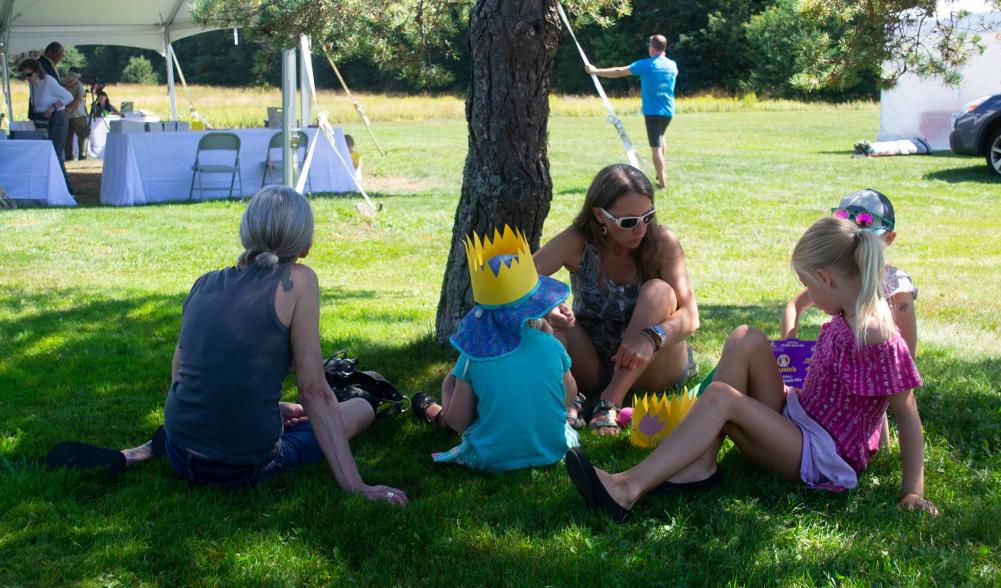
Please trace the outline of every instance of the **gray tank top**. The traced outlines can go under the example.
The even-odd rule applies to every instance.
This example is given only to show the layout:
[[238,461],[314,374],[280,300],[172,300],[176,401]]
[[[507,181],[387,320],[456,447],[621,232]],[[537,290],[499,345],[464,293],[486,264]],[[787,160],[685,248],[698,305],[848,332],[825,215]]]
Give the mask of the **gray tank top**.
[[275,268],[265,269],[252,265],[242,269],[232,267],[205,274],[196,281],[184,303],[179,341],[180,371],[167,396],[164,415],[167,434],[172,442],[199,455],[222,462],[238,464],[256,464],[267,460],[274,455],[283,430],[279,406],[282,381],[288,372],[291,354],[289,329],[281,323],[274,309],[275,291],[281,276],[289,271],[288,265],[282,264]]
[[586,241],[577,271],[570,272],[571,286],[573,297],[573,310],[578,322],[590,336],[600,359],[607,359],[616,353],[621,343],[624,332],[633,313],[642,283],[638,275],[635,282],[630,284],[619,284],[610,279],[603,270],[600,249]]

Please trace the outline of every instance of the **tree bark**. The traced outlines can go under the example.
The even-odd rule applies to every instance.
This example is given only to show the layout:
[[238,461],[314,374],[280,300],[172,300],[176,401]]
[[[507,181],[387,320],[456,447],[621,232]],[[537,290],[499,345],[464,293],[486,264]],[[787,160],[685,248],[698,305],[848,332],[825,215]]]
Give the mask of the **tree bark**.
[[547,150],[550,85],[561,28],[554,0],[478,0],[470,12],[469,37],[472,73],[466,108],[468,131],[468,151],[464,169],[462,191],[454,221],[451,248],[445,271],[436,320],[437,339],[445,345],[462,317],[474,305],[469,278],[463,239],[474,231],[481,235],[508,224],[525,232],[533,251],[537,249],[544,221],[549,211],[552,191]]

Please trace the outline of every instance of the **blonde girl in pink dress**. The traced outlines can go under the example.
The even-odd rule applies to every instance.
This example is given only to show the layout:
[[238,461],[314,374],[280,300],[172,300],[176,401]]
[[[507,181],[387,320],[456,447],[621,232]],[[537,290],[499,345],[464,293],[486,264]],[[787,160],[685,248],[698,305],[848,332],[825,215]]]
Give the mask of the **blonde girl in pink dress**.
[[884,274],[883,248],[877,235],[861,229],[849,220],[831,217],[818,220],[800,239],[793,252],[792,265],[816,306],[834,317],[822,327],[802,391],[787,395],[767,339],[761,331],[745,326],[738,327],[727,339],[714,379],[683,422],[645,460],[627,471],[612,474],[593,467],[579,447],[566,453],[568,475],[589,506],[603,510],[619,522],[626,520],[634,504],[651,490],[699,482],[715,475],[717,455],[725,435],[750,459],[775,471],[786,479],[812,487],[838,491],[853,488],[878,444],[882,415],[889,406],[898,426],[903,477],[898,506],[901,510],[921,510],[937,516],[937,507],[924,498],[923,433],[913,389],[922,384],[907,345],[896,330],[880,284]]

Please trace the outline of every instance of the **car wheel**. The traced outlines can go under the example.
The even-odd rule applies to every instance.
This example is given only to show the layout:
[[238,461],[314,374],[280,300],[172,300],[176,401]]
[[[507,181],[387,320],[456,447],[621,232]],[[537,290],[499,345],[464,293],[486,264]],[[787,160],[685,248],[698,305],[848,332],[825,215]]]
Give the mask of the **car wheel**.
[[989,139],[986,159],[989,169],[996,174],[1001,176],[1001,127],[994,131],[993,136]]

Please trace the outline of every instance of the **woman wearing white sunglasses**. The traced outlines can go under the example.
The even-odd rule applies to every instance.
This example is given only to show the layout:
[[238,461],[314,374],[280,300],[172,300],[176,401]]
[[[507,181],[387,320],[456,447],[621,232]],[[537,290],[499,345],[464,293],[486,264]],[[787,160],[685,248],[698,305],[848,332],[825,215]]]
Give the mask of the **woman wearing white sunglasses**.
[[[580,389],[591,395],[600,394],[588,426],[601,435],[618,433],[617,413],[630,389],[657,390],[683,385],[699,371],[686,340],[699,326],[698,311],[681,244],[674,232],[657,223],[653,188],[648,178],[639,170],[623,163],[602,168],[591,184],[581,210],[573,223],[533,255],[539,274],[551,275],[563,267],[569,269],[574,300],[572,309],[562,304],[548,317],[573,361],[572,371]],[[581,426],[581,418],[571,410],[569,418]]]

